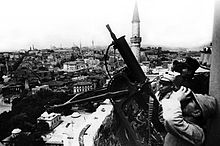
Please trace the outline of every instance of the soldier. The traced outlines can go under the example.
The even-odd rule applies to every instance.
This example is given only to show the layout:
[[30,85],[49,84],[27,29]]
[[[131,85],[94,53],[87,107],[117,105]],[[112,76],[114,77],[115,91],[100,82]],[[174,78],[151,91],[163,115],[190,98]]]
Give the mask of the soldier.
[[170,93],[173,91],[173,86],[174,88],[173,80],[174,82],[175,76],[171,74],[166,73],[168,74],[164,74],[161,78],[159,82],[159,88],[157,92],[155,94],[158,100],[160,101],[164,98],[169,98]]
[[164,138],[166,134],[166,131],[164,127],[164,120],[162,114],[163,113],[161,104],[161,100],[165,98],[170,98],[168,97],[172,94],[174,83],[173,85],[173,81],[175,77],[174,75],[166,73],[166,74],[163,75],[159,81],[159,88],[157,92],[155,94],[156,97],[159,102],[160,103],[157,111],[158,111],[158,119],[159,121],[158,126],[158,130],[161,134]]
[[168,132],[165,137],[164,146],[186,146],[201,145],[203,144],[205,139],[204,126],[208,118],[214,114],[216,109],[216,101],[214,97],[206,95],[199,94],[195,94],[189,89],[185,87],[181,86],[179,90],[175,92],[175,91],[171,94],[169,99],[163,99],[162,102],[163,113],[164,123],[167,133]]
[[174,69],[173,70],[178,72],[181,74],[177,76],[176,76],[174,81],[173,81],[175,85],[179,90],[180,86],[184,86],[191,89],[194,93],[204,94],[208,94],[208,85],[209,81],[207,81],[208,79],[201,76],[195,76],[195,72],[199,67],[200,66],[199,62],[195,59],[190,57],[186,57],[186,58],[185,62],[183,62],[175,63]]

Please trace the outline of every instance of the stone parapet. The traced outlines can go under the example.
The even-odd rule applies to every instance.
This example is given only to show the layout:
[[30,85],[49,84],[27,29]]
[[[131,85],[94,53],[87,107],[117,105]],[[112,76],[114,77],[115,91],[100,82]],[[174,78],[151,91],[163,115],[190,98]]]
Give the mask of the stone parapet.
[[113,116],[113,106],[108,99],[104,102],[104,103],[97,108],[96,112],[92,113],[86,121],[79,130],[78,132],[79,144],[81,146],[92,146],[97,145],[97,141],[99,141],[99,133],[101,128],[102,130],[102,127],[108,125],[108,124],[111,120]]
[[108,125],[108,123],[112,121],[113,113],[113,106],[110,101],[110,100],[107,99],[97,108],[95,112],[91,113],[81,112],[76,112],[70,115],[66,116],[62,116],[62,123],[57,127],[50,133],[46,135],[44,139],[46,143],[46,145],[53,145],[74,146],[90,146],[97,145],[97,141],[99,141],[100,132],[102,128]]

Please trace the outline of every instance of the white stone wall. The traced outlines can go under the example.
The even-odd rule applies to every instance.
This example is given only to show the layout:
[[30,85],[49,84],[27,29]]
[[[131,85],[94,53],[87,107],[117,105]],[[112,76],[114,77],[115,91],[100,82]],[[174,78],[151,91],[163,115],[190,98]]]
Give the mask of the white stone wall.
[[134,46],[136,45],[132,44],[131,49],[138,62],[140,61],[140,48],[138,43],[137,45],[139,46]]
[[133,24],[132,22],[132,37],[136,37],[134,36],[139,37],[140,37],[140,24],[138,22],[134,22]]
[[112,115],[113,113],[113,106],[108,99],[103,103],[103,104],[98,107],[94,113],[86,113],[82,112],[81,114],[79,111],[78,115],[73,113],[72,115],[66,116],[62,116],[62,123],[50,133],[45,137],[46,145],[57,144],[62,144],[65,146],[80,146],[81,141],[81,145],[88,146],[94,146],[94,141],[98,134],[101,125],[105,124],[106,120],[106,118]]

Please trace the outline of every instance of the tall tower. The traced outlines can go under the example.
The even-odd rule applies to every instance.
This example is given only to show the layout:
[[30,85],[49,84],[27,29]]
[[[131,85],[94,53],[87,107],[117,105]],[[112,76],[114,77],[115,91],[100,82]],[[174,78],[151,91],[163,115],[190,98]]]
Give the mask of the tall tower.
[[136,1],[134,9],[133,17],[132,22],[132,37],[130,38],[131,44],[131,49],[136,58],[139,63],[140,61],[140,45],[141,41],[140,32],[140,22],[138,10],[137,1]]

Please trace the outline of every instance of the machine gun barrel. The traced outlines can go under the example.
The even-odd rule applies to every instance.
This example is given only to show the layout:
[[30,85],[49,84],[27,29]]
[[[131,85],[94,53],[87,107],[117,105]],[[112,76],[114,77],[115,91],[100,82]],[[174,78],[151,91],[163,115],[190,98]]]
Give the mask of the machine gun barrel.
[[123,36],[118,39],[117,39],[115,35],[112,31],[109,25],[107,24],[106,26],[109,31],[112,38],[113,39],[116,46],[118,50],[125,62],[130,71],[131,71],[133,78],[134,79],[139,83],[143,83],[147,78],[144,73],[135,57],[130,48],[124,37],[125,36]]
[[151,88],[151,85],[149,84],[144,84],[149,82],[146,81],[150,80],[145,75],[139,64],[129,46],[127,42],[123,36],[118,39],[117,39],[115,35],[112,31],[109,25],[107,24],[106,26],[109,31],[111,36],[114,41],[115,45],[120,53],[132,75],[132,79],[136,81],[138,83],[142,83],[142,90],[144,90],[144,92],[149,94],[151,97],[155,99],[155,106],[159,106],[157,105],[159,104]]

